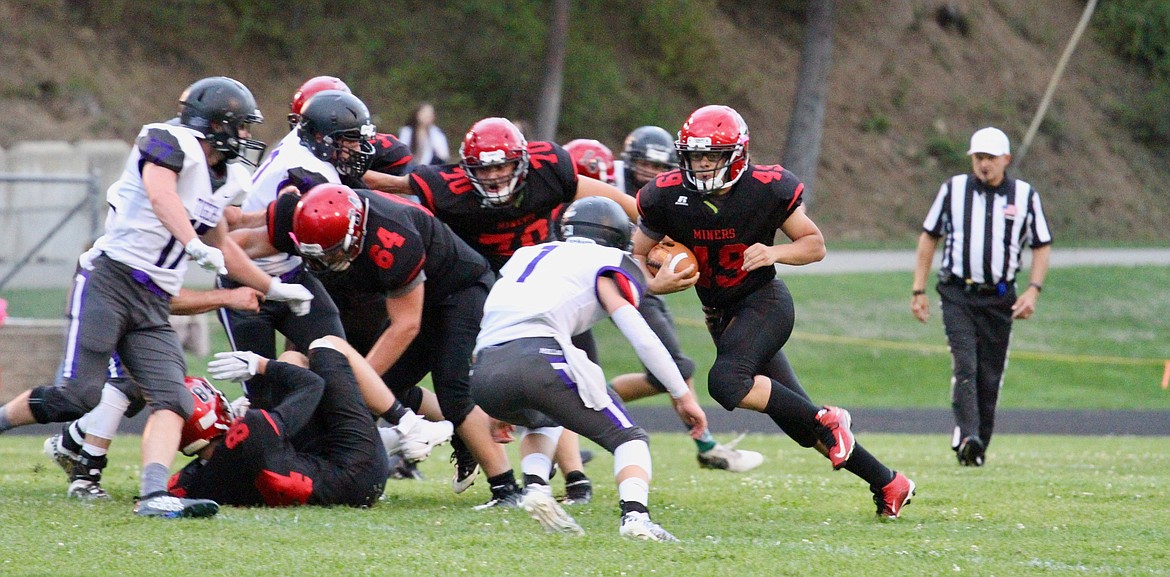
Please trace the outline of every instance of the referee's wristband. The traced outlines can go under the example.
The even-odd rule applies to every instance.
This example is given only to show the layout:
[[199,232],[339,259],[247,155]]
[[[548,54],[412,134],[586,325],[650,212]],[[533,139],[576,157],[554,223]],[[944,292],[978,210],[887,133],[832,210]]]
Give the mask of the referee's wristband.
[[925,290],[923,289],[915,289],[913,290],[912,291],[912,296],[926,295],[925,294]]
[[1039,294],[1041,292],[1043,288],[1041,284],[1033,282],[1032,282],[1027,286],[1030,288],[1035,288]]

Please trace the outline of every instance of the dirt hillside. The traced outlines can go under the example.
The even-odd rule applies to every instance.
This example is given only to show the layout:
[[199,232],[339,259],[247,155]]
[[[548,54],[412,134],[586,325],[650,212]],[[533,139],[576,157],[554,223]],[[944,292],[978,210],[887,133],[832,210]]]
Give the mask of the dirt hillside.
[[[938,24],[935,13],[944,0],[838,1],[833,62],[820,168],[809,210],[831,240],[912,244],[924,213],[944,176],[965,169],[962,156],[970,132],[987,124],[1004,128],[1017,148],[1084,5],[1083,0],[964,0],[950,3],[966,17],[966,33]],[[252,87],[269,119],[259,135],[271,143],[279,137],[289,92],[306,77],[320,73],[313,63],[279,62],[216,50],[160,53],[124,34],[115,38],[78,25],[68,12],[69,2],[3,2],[0,13],[0,147],[26,140],[105,138],[129,139],[141,124],[174,113],[176,96],[194,77],[229,72]],[[1093,244],[1170,242],[1170,196],[1164,192],[1170,173],[1166,160],[1135,143],[1110,117],[1126,92],[1145,90],[1146,79],[1102,48],[1090,30],[1076,51],[1042,129],[1016,174],[1041,190],[1058,239]],[[754,2],[723,0],[709,24],[721,43],[712,49],[713,66],[736,75],[727,103],[739,108],[751,126],[754,160],[773,163],[780,159],[799,60],[799,27],[782,12]],[[380,102],[367,98],[375,111]]]

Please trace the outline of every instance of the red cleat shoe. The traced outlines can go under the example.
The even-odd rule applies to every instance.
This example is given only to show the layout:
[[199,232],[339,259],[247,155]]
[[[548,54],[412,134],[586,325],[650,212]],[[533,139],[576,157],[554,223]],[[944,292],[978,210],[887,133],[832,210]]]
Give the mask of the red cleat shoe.
[[832,446],[828,447],[828,456],[835,471],[844,467],[853,452],[855,444],[855,438],[850,429],[851,423],[851,416],[847,410],[837,407],[824,407],[816,415],[817,422],[828,430],[832,435],[834,442]]
[[915,493],[915,483],[899,472],[895,472],[894,478],[872,497],[877,507],[877,515],[889,519],[897,519],[900,515],[902,508],[910,502]]

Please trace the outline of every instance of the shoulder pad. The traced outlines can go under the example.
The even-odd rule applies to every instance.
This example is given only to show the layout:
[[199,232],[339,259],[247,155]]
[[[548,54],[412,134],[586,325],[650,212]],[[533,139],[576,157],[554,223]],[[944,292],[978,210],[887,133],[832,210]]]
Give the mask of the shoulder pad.
[[168,131],[160,128],[151,128],[137,138],[136,145],[143,160],[178,173],[182,170],[185,157],[183,150],[175,135]]

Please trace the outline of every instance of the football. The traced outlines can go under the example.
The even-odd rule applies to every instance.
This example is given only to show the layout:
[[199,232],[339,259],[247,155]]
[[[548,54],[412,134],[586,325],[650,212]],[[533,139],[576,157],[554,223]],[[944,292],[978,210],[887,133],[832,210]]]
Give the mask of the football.
[[668,238],[664,238],[661,242],[651,248],[646,257],[646,265],[651,274],[657,275],[659,270],[664,267],[671,272],[684,270],[693,265],[697,265],[697,261],[693,253],[686,247]]

